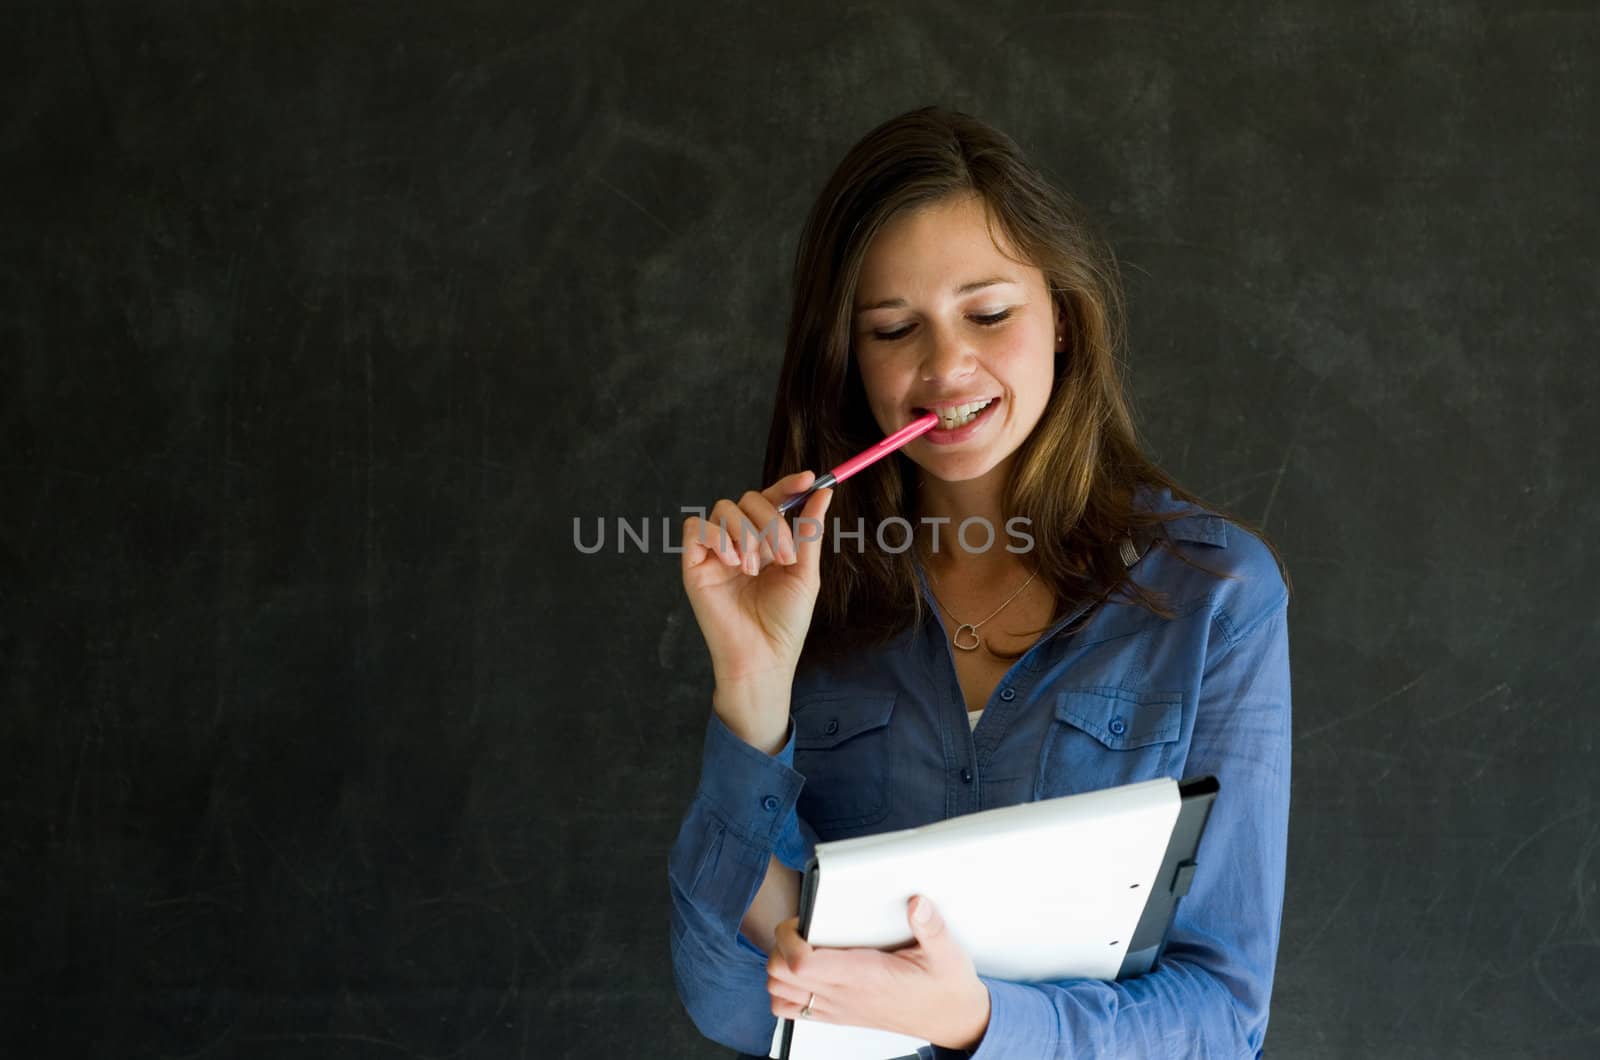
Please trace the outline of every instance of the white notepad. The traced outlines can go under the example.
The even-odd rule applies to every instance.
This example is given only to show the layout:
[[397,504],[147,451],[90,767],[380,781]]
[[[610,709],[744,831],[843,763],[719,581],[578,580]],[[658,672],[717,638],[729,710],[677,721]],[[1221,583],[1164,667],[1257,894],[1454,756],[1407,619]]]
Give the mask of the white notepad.
[[[907,919],[908,900],[918,892],[929,897],[980,973],[1017,982],[1085,978],[1113,979],[1154,962],[1151,930],[1159,943],[1194,870],[1193,856],[1216,786],[1212,778],[1183,782],[1161,779],[964,815],[920,827],[817,844],[801,905],[802,934],[815,946],[893,948],[913,941]],[[769,1057],[782,1057],[784,1029],[792,1024],[788,1060],[882,1060],[914,1053],[927,1041],[887,1031],[802,1020],[779,1020]],[[1191,797],[1195,803],[1175,833],[1182,806]],[[1140,952],[1129,953],[1144,917]]]

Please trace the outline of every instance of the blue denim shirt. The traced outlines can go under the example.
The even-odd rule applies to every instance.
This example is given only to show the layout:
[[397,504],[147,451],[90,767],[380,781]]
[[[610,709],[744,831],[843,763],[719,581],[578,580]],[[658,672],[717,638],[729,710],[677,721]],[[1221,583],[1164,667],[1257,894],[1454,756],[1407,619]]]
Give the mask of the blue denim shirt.
[[[1169,621],[1129,603],[1107,604],[1080,632],[1061,635],[1076,615],[1065,616],[1009,668],[971,730],[945,630],[936,620],[829,670],[803,668],[794,681],[788,742],[771,756],[736,738],[712,711],[705,734],[700,780],[670,853],[671,951],[679,997],[702,1034],[732,1048],[765,1057],[777,1025],[766,986],[766,955],[741,934],[740,925],[773,856],[802,870],[815,842],[916,826],[962,814],[1155,778],[1214,774],[1221,786],[1199,849],[1191,890],[1181,902],[1162,959],[1145,975],[1117,982],[1088,979],[1021,983],[983,976],[992,1004],[987,1032],[972,1054],[924,1046],[921,1057],[1259,1057],[1267,1025],[1283,901],[1289,803],[1291,712],[1286,589],[1271,553],[1259,539],[1215,515],[1180,505],[1164,489],[1151,503],[1159,510],[1192,512],[1167,526],[1167,544],[1149,549],[1130,571],[1138,583],[1163,592],[1177,616]],[[1224,580],[1188,566],[1166,549],[1180,550],[1203,566],[1235,576]]]

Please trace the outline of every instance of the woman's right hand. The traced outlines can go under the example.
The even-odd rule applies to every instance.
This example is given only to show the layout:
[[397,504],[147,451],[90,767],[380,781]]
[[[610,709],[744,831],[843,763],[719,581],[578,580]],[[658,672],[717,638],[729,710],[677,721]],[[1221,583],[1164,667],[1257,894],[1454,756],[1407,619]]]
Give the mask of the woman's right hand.
[[691,515],[683,522],[681,563],[684,586],[710,653],[718,690],[765,685],[782,688],[785,723],[787,718],[787,694],[809,626],[820,584],[819,566],[822,547],[822,518],[832,497],[832,489],[819,490],[808,499],[797,514],[802,521],[793,530],[775,507],[786,497],[809,487],[816,477],[810,470],[783,477],[763,491],[748,491],[737,501],[720,499],[703,518]]

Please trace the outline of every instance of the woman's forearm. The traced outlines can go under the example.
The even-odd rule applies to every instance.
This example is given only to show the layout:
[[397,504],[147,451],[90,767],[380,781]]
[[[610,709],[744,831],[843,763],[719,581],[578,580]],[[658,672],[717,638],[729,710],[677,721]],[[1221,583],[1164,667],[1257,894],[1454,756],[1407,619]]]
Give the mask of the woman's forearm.
[[778,923],[797,915],[799,907],[800,885],[800,874],[782,864],[776,856],[772,856],[764,879],[741,923],[741,931],[747,940],[769,955],[773,951],[775,930]]

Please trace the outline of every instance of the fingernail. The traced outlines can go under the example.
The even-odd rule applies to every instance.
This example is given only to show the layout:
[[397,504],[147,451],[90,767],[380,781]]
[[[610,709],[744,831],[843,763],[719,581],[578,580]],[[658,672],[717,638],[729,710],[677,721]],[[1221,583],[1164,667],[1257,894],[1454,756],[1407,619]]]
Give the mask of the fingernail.
[[929,918],[931,914],[931,907],[925,899],[919,898],[916,901],[916,906],[913,912],[914,919],[919,923],[925,923]]

